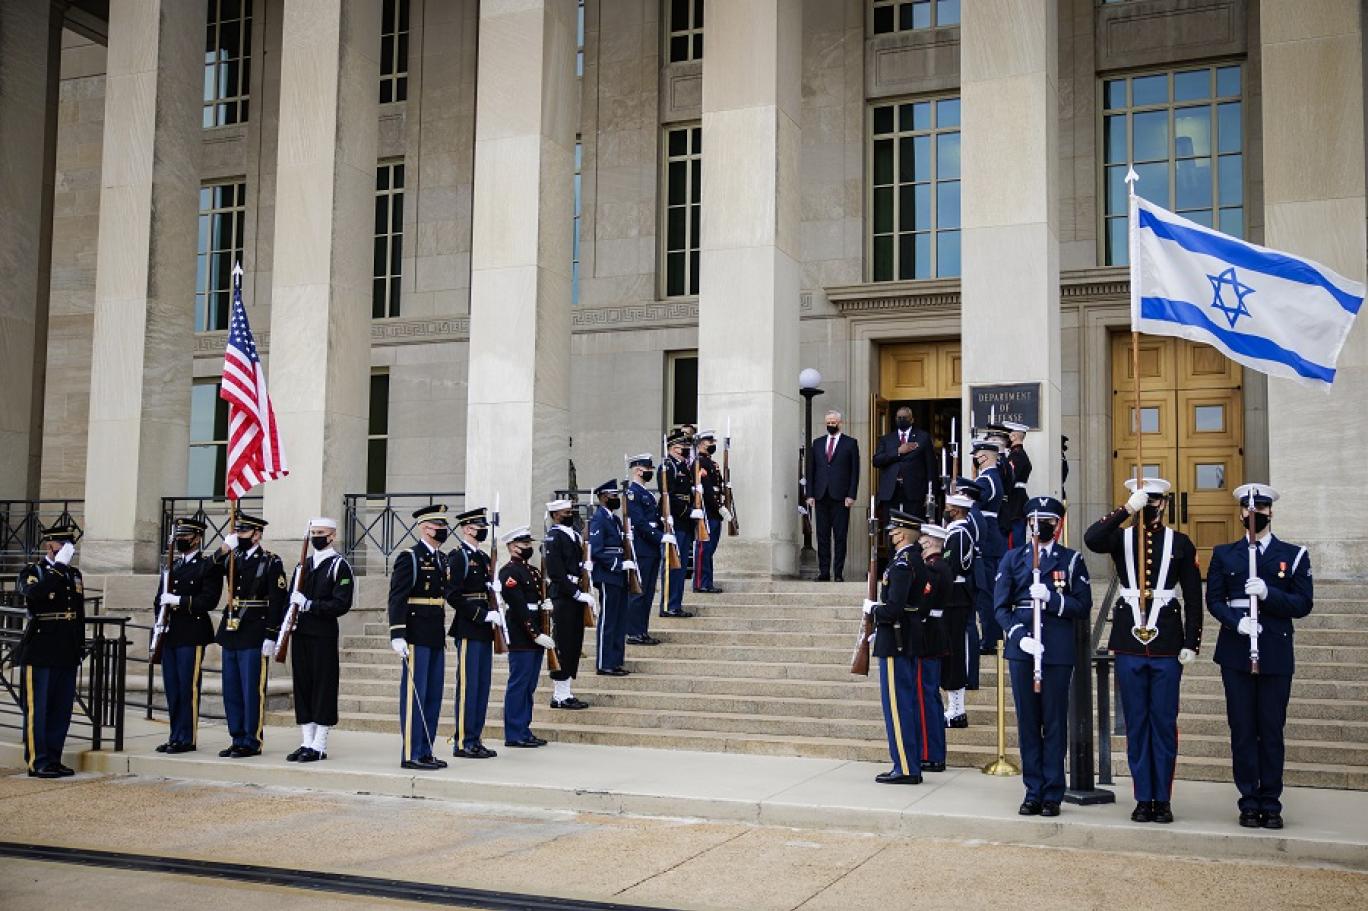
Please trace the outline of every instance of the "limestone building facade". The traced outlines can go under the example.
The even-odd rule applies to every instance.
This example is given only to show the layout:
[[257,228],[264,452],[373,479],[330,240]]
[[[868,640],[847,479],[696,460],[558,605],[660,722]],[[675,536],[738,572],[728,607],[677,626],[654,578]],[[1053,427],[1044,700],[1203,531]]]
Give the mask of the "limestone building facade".
[[[500,496],[508,523],[535,522],[552,489],[592,486],[622,471],[622,454],[659,449],[662,430],[687,420],[731,432],[741,537],[726,540],[718,558],[789,574],[799,563],[800,368],[821,371],[816,410],[840,409],[866,460],[894,405],[909,402],[940,445],[992,406],[1019,407],[1004,386],[1027,387],[1034,493],[1065,493],[1079,521],[1112,504],[1132,462],[1123,173],[1134,164],[1141,194],[1236,235],[1313,257],[1357,281],[1365,277],[1364,4],[1356,0],[644,0],[12,0],[0,7],[0,262],[4,262],[0,498],[83,500],[88,568],[144,572],[156,562],[163,497],[222,495],[223,407],[215,403],[235,259],[245,267],[243,298],[267,363],[293,475],[267,488],[263,507],[285,540],[312,514],[340,514],[344,495],[464,491],[471,506]],[[1356,575],[1368,517],[1338,511],[1321,450],[1333,438],[1357,452],[1368,446],[1368,424],[1357,404],[1368,389],[1368,329],[1355,329],[1329,396],[1246,371],[1201,347],[1146,338],[1141,359],[1145,464],[1176,482],[1175,520],[1206,547],[1234,537],[1228,491],[1249,478],[1282,488],[1279,533],[1312,546],[1319,572]]]

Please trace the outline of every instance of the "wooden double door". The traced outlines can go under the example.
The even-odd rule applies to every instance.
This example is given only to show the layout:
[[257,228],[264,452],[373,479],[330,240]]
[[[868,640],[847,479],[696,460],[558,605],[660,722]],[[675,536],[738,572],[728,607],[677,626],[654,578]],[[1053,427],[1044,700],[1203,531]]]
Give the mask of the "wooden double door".
[[[1172,338],[1141,336],[1139,346],[1143,474],[1168,479],[1174,486],[1168,516],[1169,525],[1191,536],[1204,574],[1213,546],[1235,540],[1241,532],[1231,491],[1244,482],[1242,368],[1212,347]],[[1126,500],[1125,480],[1134,476],[1137,455],[1131,341],[1129,332],[1113,334],[1111,346],[1112,377],[1113,503]]]

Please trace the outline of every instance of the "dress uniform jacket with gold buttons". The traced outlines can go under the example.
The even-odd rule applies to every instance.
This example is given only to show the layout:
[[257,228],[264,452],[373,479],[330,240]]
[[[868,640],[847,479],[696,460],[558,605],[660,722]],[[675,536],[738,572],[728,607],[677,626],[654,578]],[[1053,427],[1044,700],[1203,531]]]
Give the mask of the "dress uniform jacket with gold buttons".
[[[215,630],[211,614],[219,605],[224,582],[222,570],[212,559],[198,552],[177,558],[170,571],[170,593],[180,596],[180,604],[170,607],[168,629],[162,642],[165,648],[207,645],[214,641]],[[153,603],[154,617],[160,612],[160,596],[164,590],[160,582]]]
[[14,664],[40,667],[70,667],[79,663],[84,645],[83,583],[80,570],[69,565],[59,564],[45,558],[22,568],[17,578],[17,591],[23,598],[28,614],[28,624],[14,656]]
[[[234,560],[233,575],[233,591],[220,619],[216,639],[217,643],[225,649],[259,648],[267,638],[274,640],[278,635],[289,595],[285,572],[279,556],[256,545],[249,553],[238,552]],[[216,552],[212,558],[226,577],[229,558],[229,552]]]
[[882,579],[880,604],[874,609],[875,633],[872,655],[877,658],[919,656],[924,645],[923,640],[924,629],[919,610],[925,579],[925,568],[918,548],[909,544],[897,552],[885,570]]
[[459,549],[449,554],[431,548],[421,541],[396,557],[391,578],[388,609],[391,638],[404,638],[410,645],[444,649],[446,632],[445,613],[446,594],[453,578],[461,579],[466,573],[466,558]]

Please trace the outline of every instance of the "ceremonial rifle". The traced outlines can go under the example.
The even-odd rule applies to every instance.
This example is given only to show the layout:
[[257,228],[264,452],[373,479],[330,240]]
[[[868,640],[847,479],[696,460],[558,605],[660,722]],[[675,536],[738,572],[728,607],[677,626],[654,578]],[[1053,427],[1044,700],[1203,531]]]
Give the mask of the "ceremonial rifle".
[[[547,599],[546,551],[549,528],[545,527],[541,544],[540,593],[538,605],[538,612],[540,616],[539,628],[542,634],[551,636],[551,623],[550,612],[544,609]],[[555,648],[545,648],[547,670],[554,673],[560,671],[561,665]]]
[[627,505],[628,482],[623,480],[620,490],[620,502],[619,507],[623,530],[623,551],[625,559],[633,565],[628,570],[628,589],[631,594],[640,594],[642,590],[640,574],[636,565],[632,526]]
[[[662,461],[659,475],[661,494],[660,508],[663,527],[673,539],[675,528],[670,502],[669,474],[666,470],[665,462],[668,457],[668,449],[666,445],[664,435],[662,435]],[[682,565],[677,543],[666,542],[665,547],[665,556],[667,569],[678,569]]]
[[[584,593],[591,593],[593,588],[590,569],[591,565],[591,555],[586,526],[585,532],[580,535],[582,561],[579,568],[579,590]],[[583,620],[585,628],[593,628],[596,622],[593,607],[590,603],[583,603]]]
[[[874,635],[874,618],[871,612],[862,614],[860,631],[850,667],[852,675],[868,676],[870,669],[870,648]],[[868,524],[869,550],[870,555],[867,578],[866,600],[871,602],[878,601],[878,554],[877,549],[878,521],[875,506],[875,497],[871,493]]]
[[[298,623],[298,605],[290,603],[278,634],[276,644],[275,659],[276,663],[285,663],[289,645],[294,631]],[[308,551],[310,540],[307,527],[302,544],[297,573],[295,578],[294,593],[302,591],[307,570]]]
[[731,443],[731,420],[728,416],[726,433],[724,439],[723,468],[722,467],[724,505],[730,517],[728,521],[728,535],[733,536],[739,535],[739,521],[737,517],[731,482],[729,458]]
[[[1258,546],[1254,530],[1254,487],[1251,486],[1249,490],[1246,526],[1248,545],[1248,571],[1250,580],[1257,577],[1257,564]],[[1259,631],[1258,618],[1259,612],[1257,596],[1250,594],[1249,599],[1249,615],[1253,628],[1249,637],[1251,674],[1259,674],[1260,655],[1258,639]]]
[[693,481],[693,505],[691,516],[696,522],[695,534],[694,539],[696,543],[706,542],[710,540],[707,516],[703,501],[701,478],[701,459],[699,450],[696,441],[693,446],[694,458]]
[[[1043,663],[1043,642],[1041,636],[1043,602],[1032,597],[1032,636],[1037,646],[1033,659],[1033,691],[1040,694],[1042,687]],[[1033,517],[1031,523],[1033,585],[1040,583],[1040,549],[1038,523],[1038,518]]]
[[799,489],[798,508],[801,518],[802,533],[804,538],[804,548],[810,548],[811,544],[812,529],[811,518],[807,507],[808,495],[806,487],[806,476],[808,452],[808,444],[800,445],[799,456],[799,470],[798,485]]
[[[163,647],[163,640],[169,626],[170,606],[165,604],[159,604],[149,644],[150,662],[156,665],[160,660]],[[170,593],[171,578],[170,574],[174,559],[174,544],[175,528],[173,519],[171,531],[169,536],[163,576],[162,594]]]
[[496,496],[489,536],[490,540],[490,580],[487,588],[489,607],[499,615],[500,620],[498,624],[494,624],[494,654],[505,654],[508,649],[508,641],[505,615],[497,589],[497,531],[500,515],[499,511],[500,495],[496,492]]

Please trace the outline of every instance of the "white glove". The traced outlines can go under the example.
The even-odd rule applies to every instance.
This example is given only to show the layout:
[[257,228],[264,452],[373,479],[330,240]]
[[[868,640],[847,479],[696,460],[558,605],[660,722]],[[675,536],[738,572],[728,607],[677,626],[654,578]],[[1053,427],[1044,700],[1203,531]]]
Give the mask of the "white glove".
[[65,565],[70,563],[75,554],[75,548],[72,542],[66,541],[62,546],[54,558],[55,562]]
[[1178,657],[1180,664],[1186,666],[1195,660],[1197,656],[1197,653],[1191,649],[1185,648],[1180,650]]
[[239,538],[237,534],[233,533],[224,538],[224,545],[230,550],[237,549],[239,542]]
[[407,643],[405,639],[401,638],[392,638],[390,644],[393,651],[402,658],[407,658],[408,652]]
[[497,593],[498,589],[493,582],[486,582],[486,587],[488,591]]
[[1048,602],[1050,595],[1048,588],[1044,583],[1037,582],[1030,585],[1029,593],[1032,600],[1043,602]]
[[276,653],[276,644],[274,640],[270,639],[265,639],[262,644],[261,652],[264,657],[273,658]]
[[638,568],[635,562],[630,560],[626,560],[622,562],[622,569],[625,571],[633,570],[637,570]]
[[733,517],[732,513],[725,507],[721,507],[719,511],[721,519],[728,523],[732,521]]
[[693,490],[701,495],[704,491],[703,487],[700,483],[700,485],[694,485]]
[[1240,635],[1251,636],[1257,633],[1262,633],[1262,625],[1256,623],[1251,617],[1242,617],[1238,623],[1237,630]]
[[1140,512],[1148,503],[1148,494],[1143,491],[1134,491],[1128,498],[1124,506],[1130,514],[1135,514]]
[[866,615],[872,613],[875,608],[879,606],[881,602],[865,599],[863,602],[863,613]]
[[545,649],[550,650],[555,649],[555,641],[548,635],[541,633],[534,640],[535,643]]
[[696,508],[690,511],[690,519],[701,519],[705,518],[705,514],[703,510],[698,508]]
[[1043,645],[1037,640],[1030,636],[1023,636],[1018,643],[1020,649],[1024,652],[1033,656],[1043,654]]
[[178,606],[181,602],[181,596],[169,593],[165,593],[160,596],[159,603],[164,606]]
[[802,506],[798,506],[798,512],[800,516],[805,516],[809,515],[808,509]]
[[592,572],[594,567],[591,560],[586,560],[580,564],[581,568],[586,572]]
[[662,543],[678,547],[677,539],[673,533],[667,533],[662,536]]
[[1256,577],[1252,577],[1246,581],[1244,588],[1246,594],[1250,596],[1263,600],[1267,598],[1268,592],[1268,588],[1266,583],[1262,578]]
[[588,592],[580,591],[575,594],[575,600],[585,604],[591,605],[595,605],[595,600],[592,594]]
[[549,599],[545,599],[539,602],[539,610],[548,612],[553,610],[553,602]]
[[290,604],[302,609],[308,600],[301,592],[296,591],[291,594],[290,600]]

